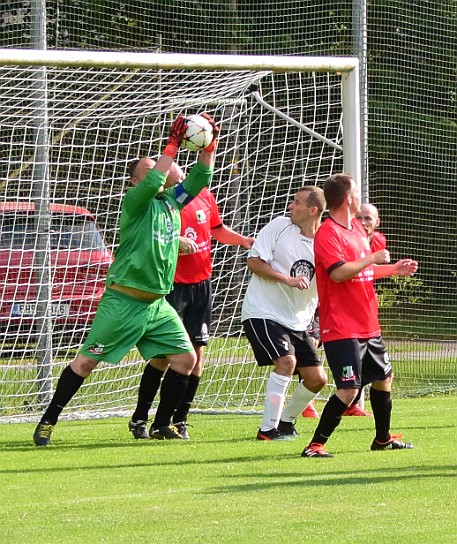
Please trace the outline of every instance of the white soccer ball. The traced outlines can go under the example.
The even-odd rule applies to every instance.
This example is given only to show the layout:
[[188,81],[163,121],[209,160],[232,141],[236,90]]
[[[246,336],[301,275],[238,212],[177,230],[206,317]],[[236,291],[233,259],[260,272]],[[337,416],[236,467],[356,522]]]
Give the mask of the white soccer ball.
[[199,151],[209,145],[213,138],[213,130],[209,121],[200,115],[191,115],[186,118],[188,123],[188,127],[181,142],[181,147],[191,151]]

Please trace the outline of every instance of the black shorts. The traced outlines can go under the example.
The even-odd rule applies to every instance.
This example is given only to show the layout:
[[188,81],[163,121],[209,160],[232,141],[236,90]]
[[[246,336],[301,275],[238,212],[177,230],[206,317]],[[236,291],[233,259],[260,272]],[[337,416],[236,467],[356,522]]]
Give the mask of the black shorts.
[[209,328],[211,323],[212,301],[211,281],[208,279],[201,282],[192,284],[181,284],[175,283],[173,290],[165,297],[168,301],[175,309],[183,322],[186,329],[193,344],[199,346],[203,346],[207,345],[209,338]]
[[255,318],[245,320],[242,324],[246,335],[252,347],[257,362],[259,366],[263,366],[272,365],[274,360],[287,355],[295,355],[297,361],[296,368],[315,366],[320,366],[320,359],[306,331],[294,331],[287,328],[272,320]]
[[367,339],[347,339],[324,342],[324,348],[328,364],[332,372],[337,389],[361,388],[368,384],[378,381],[382,381],[391,376],[392,369],[383,339],[380,335],[379,337]]

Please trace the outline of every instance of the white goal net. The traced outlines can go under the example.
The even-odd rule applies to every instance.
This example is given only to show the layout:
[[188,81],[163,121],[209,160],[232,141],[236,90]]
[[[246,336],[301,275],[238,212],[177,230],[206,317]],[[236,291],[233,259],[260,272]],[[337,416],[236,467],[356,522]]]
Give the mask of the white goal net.
[[[172,120],[179,114],[209,112],[222,126],[215,173],[212,186],[225,223],[245,235],[253,236],[276,215],[284,214],[292,195],[300,185],[320,183],[333,172],[345,170],[360,173],[357,65],[354,59],[132,54],[102,54],[2,50],[0,57],[0,252],[0,373],[2,385],[0,396],[0,421],[34,420],[49,400],[58,376],[75,355],[91,323],[116,242],[121,201],[128,185],[127,164],[138,156],[159,156]],[[247,281],[246,250],[214,244],[214,302],[213,323],[204,373],[195,402],[194,410],[244,412],[262,409],[265,372],[258,369],[241,329],[240,310]],[[128,414],[133,408],[144,363],[135,349],[116,367],[100,364],[66,409],[63,417],[99,417]],[[181,150],[177,161],[187,170],[194,162],[197,154]]]

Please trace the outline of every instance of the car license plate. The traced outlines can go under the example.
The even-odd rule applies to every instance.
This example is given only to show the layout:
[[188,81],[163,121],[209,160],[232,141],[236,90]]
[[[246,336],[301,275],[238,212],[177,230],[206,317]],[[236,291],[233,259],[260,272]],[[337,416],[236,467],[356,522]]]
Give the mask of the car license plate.
[[[26,317],[35,317],[37,312],[37,303],[20,303],[13,305],[11,315],[15,317],[21,316]],[[70,303],[52,303],[51,308],[51,317],[64,317],[69,316],[70,312]]]

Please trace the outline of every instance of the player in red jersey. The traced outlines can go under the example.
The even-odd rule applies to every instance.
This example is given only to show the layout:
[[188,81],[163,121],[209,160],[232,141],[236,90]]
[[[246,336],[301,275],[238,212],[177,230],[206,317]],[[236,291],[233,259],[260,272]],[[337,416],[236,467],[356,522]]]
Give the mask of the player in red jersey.
[[316,281],[318,289],[321,336],[329,366],[332,372],[337,391],[327,401],[312,439],[302,452],[302,457],[332,457],[323,447],[340,422],[344,411],[352,403],[361,387],[370,384],[370,400],[375,423],[376,435],[371,445],[371,450],[399,449],[412,448],[412,444],[400,440],[401,436],[391,435],[390,430],[392,404],[391,399],[392,370],[382,336],[378,318],[378,304],[374,284],[375,279],[392,275],[411,276],[417,271],[418,263],[410,259],[403,259],[391,265],[389,253],[386,249],[372,252],[365,232],[360,222],[354,218],[360,213],[360,198],[357,185],[351,175],[337,174],[330,177],[324,184],[324,192],[330,214],[316,234],[315,249]]
[[385,236],[377,230],[380,224],[380,221],[378,209],[374,205],[367,203],[362,203],[361,206],[358,218],[367,234],[370,245],[371,251],[374,252],[382,249],[386,249],[387,244]]
[[[237,245],[249,250],[255,239],[239,234],[223,223],[215,198],[209,190],[205,189],[181,211],[181,225],[180,250],[178,258],[173,290],[166,298],[181,318],[188,333],[197,355],[197,361],[189,378],[186,391],[173,417],[173,424],[178,438],[188,439],[187,417],[198,388],[203,369],[204,349],[208,342],[212,303],[211,284],[212,265],[211,252],[211,238],[223,244]],[[149,411],[160,385],[162,377],[168,366],[167,358],[153,358],[146,366],[140,384],[137,406],[128,427],[136,439],[150,438],[146,426]]]
[[[385,236],[377,230],[380,224],[380,220],[378,210],[374,205],[367,203],[362,203],[360,209],[360,213],[358,217],[367,235],[370,246],[372,252],[378,251],[386,248],[387,244]],[[362,408],[359,403],[361,395],[363,394],[363,389],[360,390],[356,398],[351,405],[347,408],[343,414],[345,416],[371,416],[371,414]]]

